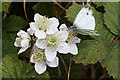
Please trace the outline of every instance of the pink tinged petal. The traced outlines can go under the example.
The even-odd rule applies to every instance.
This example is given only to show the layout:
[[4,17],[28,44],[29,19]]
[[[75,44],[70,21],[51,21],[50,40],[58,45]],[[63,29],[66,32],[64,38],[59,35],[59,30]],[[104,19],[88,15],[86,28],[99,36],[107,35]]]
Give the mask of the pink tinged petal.
[[48,19],[51,20],[53,24],[52,25],[52,26],[57,27],[58,27],[59,23],[59,20],[57,18],[53,17]]
[[29,39],[25,39],[21,41],[21,45],[22,47],[26,47],[29,46]]
[[19,50],[18,54],[22,53],[23,52],[29,48],[31,46],[26,46],[28,47],[23,47]]
[[78,53],[78,49],[76,45],[72,43],[70,44],[68,43],[70,53],[74,55],[77,55]]
[[57,52],[55,48],[51,47],[47,47],[45,50],[45,54],[48,61],[53,61],[55,58],[57,54]]
[[35,36],[39,39],[45,39],[46,37],[46,33],[42,30],[38,30],[35,32]]
[[34,24],[36,23],[32,22],[30,24],[29,22],[30,28],[34,31],[36,31],[40,29]]
[[34,21],[36,21],[40,19],[38,18],[43,18],[43,16],[38,13],[37,12],[34,16]]
[[54,57],[56,58],[52,61],[51,62],[49,61],[46,62],[49,67],[57,67],[59,64],[59,58],[58,57]]
[[37,39],[35,44],[38,48],[45,49],[46,48],[48,44],[46,40],[41,39]]
[[65,25],[67,24],[63,24],[59,27],[60,31],[63,31],[68,30],[67,26]]
[[46,68],[46,63],[44,61],[42,62],[39,61],[35,63],[35,71],[39,74],[41,74],[45,72],[47,67]]
[[60,53],[65,54],[69,53],[69,45],[68,47],[67,43],[62,43],[58,46],[57,51]]
[[27,31],[30,35],[32,35],[36,32],[34,31],[30,28],[28,28]]
[[59,31],[58,34],[58,38],[64,41],[67,40],[68,36],[68,32],[66,31]]
[[30,61],[31,63],[35,63],[34,57],[33,59],[34,54],[30,57]]

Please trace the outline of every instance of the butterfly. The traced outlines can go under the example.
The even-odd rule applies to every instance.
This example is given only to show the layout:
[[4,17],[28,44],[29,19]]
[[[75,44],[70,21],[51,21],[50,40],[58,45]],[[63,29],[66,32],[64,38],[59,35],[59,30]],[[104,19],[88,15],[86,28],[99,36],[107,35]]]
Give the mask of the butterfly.
[[74,21],[72,27],[71,25],[70,29],[74,29],[72,30],[80,34],[85,35],[100,35],[95,32],[98,32],[94,30],[95,28],[95,19],[93,15],[92,16],[93,11],[91,10],[89,10],[89,6],[91,5],[84,5],[86,6],[82,8],[77,15]]

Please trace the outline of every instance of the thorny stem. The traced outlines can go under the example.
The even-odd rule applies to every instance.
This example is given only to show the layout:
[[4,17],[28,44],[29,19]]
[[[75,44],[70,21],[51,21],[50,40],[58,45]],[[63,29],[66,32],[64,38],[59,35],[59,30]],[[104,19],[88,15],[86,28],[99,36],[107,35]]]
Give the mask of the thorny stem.
[[70,58],[69,70],[68,73],[68,80],[70,80],[69,77],[70,77],[70,73],[72,61]]
[[[59,17],[64,10],[63,10],[56,16]],[[71,2],[69,2],[65,7],[65,9],[68,7]]]
[[95,70],[93,65],[91,65],[91,78],[94,80],[95,78]]
[[29,20],[27,16],[26,9],[25,0],[24,0],[23,7],[24,5],[24,10],[25,16],[28,22],[29,22]]
[[[33,45],[30,56],[31,59],[32,53],[33,55],[33,50],[34,46]],[[29,65],[31,65],[30,59],[29,60]]]
[[60,78],[61,76],[61,72],[59,64],[58,66],[58,71]]
[[60,5],[60,4],[55,1],[57,0],[53,0],[54,3],[58,5],[58,6],[64,10],[67,10],[65,8]]
[[58,52],[58,55],[62,62],[65,68],[66,72],[67,74],[68,72],[68,70],[64,60],[60,54]]

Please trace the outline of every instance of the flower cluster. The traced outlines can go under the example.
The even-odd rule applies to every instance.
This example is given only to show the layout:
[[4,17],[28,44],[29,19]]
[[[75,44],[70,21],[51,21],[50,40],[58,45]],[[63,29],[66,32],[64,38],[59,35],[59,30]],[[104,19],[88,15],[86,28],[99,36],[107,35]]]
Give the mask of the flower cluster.
[[66,54],[70,53],[74,55],[76,55],[78,53],[78,49],[76,45],[76,43],[80,43],[80,39],[76,36],[75,36],[71,30],[69,30],[65,24],[61,24],[63,25],[59,26],[59,21],[56,17],[48,18],[37,13],[34,16],[34,22],[31,22],[30,24],[30,28],[27,29],[27,32],[21,30],[16,34],[19,36],[16,40],[14,44],[17,47],[22,47],[18,53],[18,54],[23,52],[32,45],[30,43],[32,40],[33,39],[29,36],[34,36],[35,40],[35,44],[32,46],[34,46],[33,53],[30,59],[31,62],[34,63],[35,63],[35,69],[38,74],[42,74],[46,69],[46,65],[48,65],[50,67],[57,67],[59,63],[59,60],[57,56],[57,52],[64,54]]

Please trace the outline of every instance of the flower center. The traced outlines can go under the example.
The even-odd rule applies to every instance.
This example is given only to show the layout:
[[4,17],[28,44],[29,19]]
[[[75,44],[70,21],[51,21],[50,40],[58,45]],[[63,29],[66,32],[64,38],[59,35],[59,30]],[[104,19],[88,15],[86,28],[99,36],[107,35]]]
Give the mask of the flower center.
[[52,24],[52,20],[51,22],[48,18],[47,19],[44,15],[43,18],[39,17],[39,19],[34,23],[40,28],[38,29],[46,30],[49,26],[50,25]]
[[36,62],[39,61],[41,61],[46,60],[45,53],[42,51],[38,51],[33,53],[36,54],[32,57],[34,58]]
[[20,46],[21,45],[21,41],[24,39],[20,38],[16,40],[16,43]]
[[50,36],[48,36],[47,40],[48,38],[48,44],[54,46],[54,47],[57,46],[58,40],[58,38],[56,36],[52,35]]

